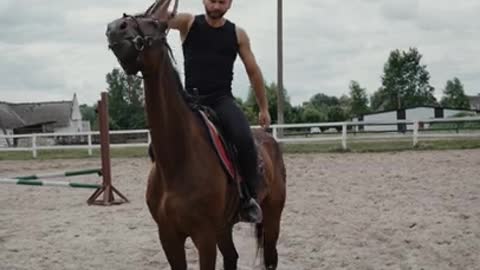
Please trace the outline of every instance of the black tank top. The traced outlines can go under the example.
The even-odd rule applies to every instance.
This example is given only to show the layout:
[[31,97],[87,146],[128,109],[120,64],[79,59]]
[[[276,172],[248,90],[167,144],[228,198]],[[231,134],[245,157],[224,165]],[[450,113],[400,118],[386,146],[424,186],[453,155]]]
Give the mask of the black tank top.
[[185,87],[190,93],[195,87],[200,95],[214,95],[216,96],[231,95],[234,63],[236,59],[238,51],[238,43],[235,24],[227,20],[223,26],[218,28],[211,27],[206,20],[205,15],[197,15],[182,46],[184,55]]

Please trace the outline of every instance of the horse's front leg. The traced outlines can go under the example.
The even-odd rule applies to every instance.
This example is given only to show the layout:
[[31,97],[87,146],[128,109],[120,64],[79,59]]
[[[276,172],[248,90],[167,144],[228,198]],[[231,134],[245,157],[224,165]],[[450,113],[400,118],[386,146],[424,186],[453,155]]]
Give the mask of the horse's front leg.
[[187,270],[187,265],[185,249],[186,236],[178,233],[173,230],[169,230],[167,226],[163,226],[163,223],[162,226],[159,226],[159,231],[160,241],[165,254],[172,270]]
[[237,270],[237,263],[239,257],[234,244],[233,239],[233,226],[230,226],[227,228],[218,235],[218,245],[219,249],[222,254],[224,263],[224,270]]
[[199,255],[200,266],[200,270],[215,270],[217,250],[217,240],[216,235],[213,229],[212,230],[213,226],[207,226],[205,227],[201,226],[192,236],[193,243],[194,243],[198,251]]

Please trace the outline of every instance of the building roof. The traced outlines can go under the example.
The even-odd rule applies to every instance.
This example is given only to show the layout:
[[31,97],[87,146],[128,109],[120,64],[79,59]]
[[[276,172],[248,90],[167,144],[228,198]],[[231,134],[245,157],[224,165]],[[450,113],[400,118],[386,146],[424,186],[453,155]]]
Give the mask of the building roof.
[[0,103],[0,129],[4,128],[5,129],[13,129],[24,126],[25,122],[13,111],[9,105],[9,104],[4,103]]
[[4,128],[12,129],[20,127],[40,124],[45,123],[54,123],[54,127],[59,127],[68,126],[71,118],[73,102],[71,101],[60,101],[56,102],[48,102],[26,103],[0,103],[0,125],[4,125]]

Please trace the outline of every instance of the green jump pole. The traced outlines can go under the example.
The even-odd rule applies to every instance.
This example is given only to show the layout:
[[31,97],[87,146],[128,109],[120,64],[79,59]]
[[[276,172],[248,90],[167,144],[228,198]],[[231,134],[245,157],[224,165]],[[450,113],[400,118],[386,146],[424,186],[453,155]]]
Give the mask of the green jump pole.
[[96,184],[73,183],[69,182],[55,181],[41,181],[33,180],[11,179],[4,179],[0,178],[0,183],[7,184],[23,185],[40,186],[59,186],[64,187],[79,188],[98,189],[102,187],[102,185]]
[[82,170],[65,172],[59,173],[43,174],[39,174],[24,176],[15,177],[12,179],[25,180],[29,180],[48,179],[54,178],[69,177],[83,175],[94,174],[98,174],[100,177],[102,174],[102,170],[100,169],[85,169],[87,170]]

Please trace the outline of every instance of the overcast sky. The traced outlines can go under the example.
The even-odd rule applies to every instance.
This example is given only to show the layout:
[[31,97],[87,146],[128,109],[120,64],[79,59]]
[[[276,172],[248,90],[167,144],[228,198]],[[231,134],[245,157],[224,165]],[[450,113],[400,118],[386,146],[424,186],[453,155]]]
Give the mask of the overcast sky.
[[[351,0],[347,1],[327,0],[284,0],[285,72],[284,83],[293,104],[299,104],[318,92],[338,96],[348,93],[349,80],[357,80],[371,95],[381,84],[380,77],[389,54],[394,49],[406,50],[410,47],[418,47],[431,76],[431,83],[436,89],[436,95],[440,97],[447,80],[457,77],[463,82],[467,95],[480,94],[480,0]],[[118,65],[114,56],[107,48],[105,33],[107,23],[123,14],[144,11],[154,0],[0,0],[0,101],[23,102],[54,100],[70,100],[75,91],[81,103],[93,104],[106,87],[105,75]],[[250,37],[253,50],[267,82],[276,81],[276,1],[235,0],[227,17],[245,29]],[[234,94],[245,99],[249,83],[241,61],[237,60],[235,68]],[[198,13],[203,11],[202,0],[182,0],[180,4],[180,11]],[[183,63],[178,33],[172,31],[169,37],[181,71]]]

